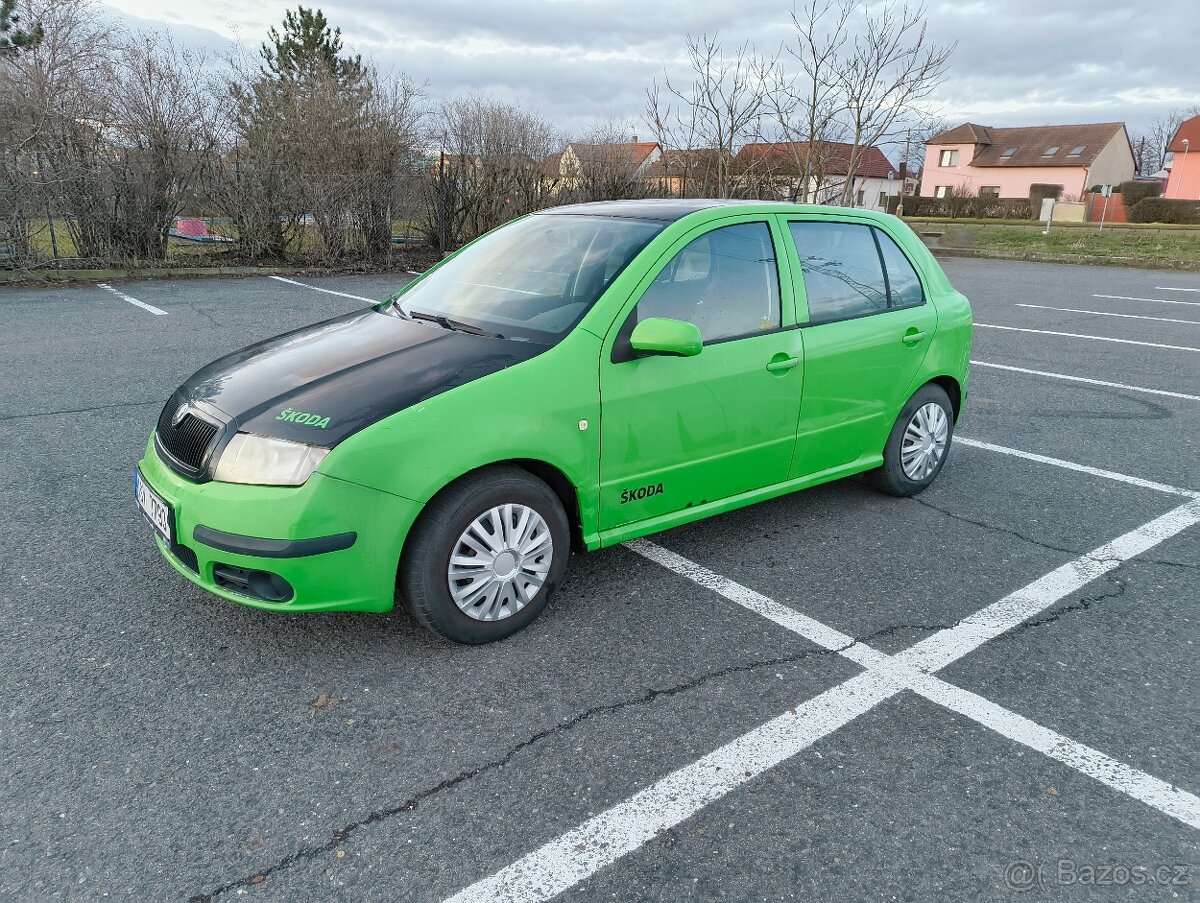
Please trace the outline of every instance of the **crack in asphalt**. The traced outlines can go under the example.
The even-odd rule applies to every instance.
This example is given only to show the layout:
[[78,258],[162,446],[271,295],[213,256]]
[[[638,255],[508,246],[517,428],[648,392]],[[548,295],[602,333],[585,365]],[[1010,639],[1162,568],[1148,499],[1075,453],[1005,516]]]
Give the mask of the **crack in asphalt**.
[[650,703],[661,697],[672,697],[728,675],[792,663],[811,657],[837,655],[856,644],[857,640],[837,649],[809,648],[790,655],[735,665],[701,675],[689,681],[666,688],[651,688],[632,698],[593,707],[571,716],[510,747],[503,756],[471,769],[465,770],[417,793],[398,805],[379,809],[334,831],[325,843],[302,848],[289,854],[270,867],[222,885],[211,891],[190,896],[189,903],[208,903],[231,891],[256,886],[265,882],[269,876],[297,864],[334,851],[360,829],[414,810],[423,802],[445,791],[482,775],[502,768],[527,748],[547,738],[570,730],[596,716]]
[[1113,573],[1109,572],[1102,575],[1102,579],[1115,589],[1087,597],[1081,596],[1073,602],[1053,610],[1038,618],[1025,621],[994,639],[1001,640],[1011,639],[1017,633],[1055,623],[1065,615],[1089,610],[1094,604],[1113,599],[1119,599],[1125,595],[1128,584]]
[[[973,519],[941,507],[917,496],[911,496],[911,501],[937,512],[951,519],[990,531],[1011,536],[1046,550],[1074,555],[1093,557],[1087,551],[1053,544],[1013,529]],[[1200,569],[1200,565],[1190,563],[1143,556],[1138,556],[1136,560],[1132,559],[1125,563],[1151,563],[1193,570]]]
[[[635,697],[586,709],[536,733],[511,747],[499,758],[459,773],[419,792],[397,805],[379,809],[334,831],[325,843],[296,850],[269,867],[189,898],[189,903],[210,903],[230,891],[257,886],[279,871],[334,851],[360,829],[414,810],[423,802],[458,785],[502,768],[529,747],[549,737],[565,732],[594,717],[650,703],[661,697],[669,697],[684,693],[724,676],[792,663],[811,657],[839,655],[858,644],[866,644],[879,637],[904,632],[933,632],[954,628],[955,624],[903,624],[887,625],[837,648],[810,648],[790,655],[735,665],[701,675],[689,681],[666,688],[651,688]],[[1124,597],[1128,584],[1111,573],[1105,573],[1102,578],[1110,584],[1110,590],[1090,596],[1083,596],[1038,618],[1022,622],[1000,636],[996,640],[1010,640],[1021,633],[1055,623],[1068,614],[1087,611],[1098,603]]]
[[97,412],[111,409],[164,404],[160,398],[155,400],[117,403],[100,405],[78,409],[68,409],[6,415],[0,417],[0,422],[9,420],[22,419],[69,414]]
[[[334,831],[325,843],[297,849],[269,867],[189,898],[189,903],[208,903],[231,891],[256,886],[266,881],[271,875],[335,850],[360,829],[414,810],[423,802],[461,784],[504,767],[523,751],[547,738],[572,729],[591,718],[650,703],[659,698],[681,694],[722,677],[766,667],[792,663],[809,657],[841,654],[855,645],[903,632],[934,632],[953,628],[956,624],[918,624],[902,623],[885,626],[837,648],[812,648],[790,655],[735,665],[704,674],[684,683],[665,688],[651,688],[632,698],[589,708],[540,731],[511,747],[499,758],[463,771],[417,793],[398,805],[379,809]],[[1101,575],[1111,588],[1104,592],[1079,598],[1038,618],[1024,621],[995,639],[1010,640],[1021,633],[1057,622],[1066,615],[1089,610],[1095,604],[1124,596],[1128,585],[1110,572]],[[950,518],[993,532],[1009,535],[1049,551],[1106,560],[1078,550],[1045,542],[1016,530],[968,518],[921,499],[911,499]],[[1195,565],[1158,559],[1141,559],[1155,563],[1190,568]]]

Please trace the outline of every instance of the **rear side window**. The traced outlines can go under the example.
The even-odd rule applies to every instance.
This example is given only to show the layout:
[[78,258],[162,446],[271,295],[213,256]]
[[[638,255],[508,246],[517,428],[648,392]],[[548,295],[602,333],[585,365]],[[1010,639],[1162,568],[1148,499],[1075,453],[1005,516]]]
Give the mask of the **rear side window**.
[[919,277],[909,260],[891,238],[878,229],[863,224],[812,222],[791,222],[789,226],[801,262],[811,324],[851,318],[882,312],[892,308],[915,306],[925,302]]
[[888,293],[879,251],[869,226],[855,224],[815,222],[791,222],[789,226],[801,263],[811,323],[851,318],[883,311],[888,308]]
[[879,245],[885,266],[890,295],[891,307],[905,307],[919,305],[924,301],[923,289],[919,277],[911,263],[904,253],[888,235],[876,229],[874,233]]
[[684,247],[661,272],[639,300],[632,319],[633,324],[651,317],[668,317],[692,322],[699,328],[706,343],[758,334],[781,327],[779,284],[776,260],[769,228],[766,223],[745,223],[716,229],[697,238]]

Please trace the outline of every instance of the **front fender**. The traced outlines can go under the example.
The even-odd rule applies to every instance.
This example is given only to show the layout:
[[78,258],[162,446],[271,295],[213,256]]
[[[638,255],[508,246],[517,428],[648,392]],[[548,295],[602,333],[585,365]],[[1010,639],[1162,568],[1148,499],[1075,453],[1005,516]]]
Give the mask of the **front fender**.
[[597,529],[600,417],[598,369],[601,340],[578,327],[555,347],[531,359],[446,392],[383,419],[338,444],[322,463],[318,472],[425,504],[440,490],[467,472],[501,461],[527,459],[542,461],[560,470],[577,490],[585,542]]

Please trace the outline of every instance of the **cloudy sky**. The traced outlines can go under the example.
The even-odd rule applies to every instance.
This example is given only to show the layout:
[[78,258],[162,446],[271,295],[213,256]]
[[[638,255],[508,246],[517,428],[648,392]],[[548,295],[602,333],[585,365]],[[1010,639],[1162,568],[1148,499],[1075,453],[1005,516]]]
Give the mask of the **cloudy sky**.
[[[331,23],[341,27],[346,45],[385,68],[400,68],[424,84],[431,99],[480,90],[533,107],[569,133],[582,133],[596,120],[618,119],[640,124],[646,86],[665,71],[685,75],[684,35],[716,32],[729,45],[749,39],[761,50],[773,49],[792,35],[791,2],[708,0],[561,0],[488,2],[364,0],[330,3],[309,0],[323,7]],[[1135,134],[1168,111],[1200,104],[1200,68],[1196,64],[1200,27],[1199,0],[1160,0],[1154,4],[1117,0],[927,0],[931,36],[940,43],[957,43],[949,78],[933,100],[939,113],[953,123],[969,120],[996,126],[1124,120]],[[106,0],[129,25],[166,27],[184,42],[221,52],[236,42],[254,49],[294,0],[241,0],[234,4],[173,0]]]

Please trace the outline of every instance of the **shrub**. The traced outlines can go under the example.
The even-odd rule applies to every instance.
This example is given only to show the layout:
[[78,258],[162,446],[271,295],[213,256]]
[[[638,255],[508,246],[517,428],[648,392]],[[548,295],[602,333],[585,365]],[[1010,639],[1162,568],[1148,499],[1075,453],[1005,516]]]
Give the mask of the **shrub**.
[[1200,224],[1200,201],[1172,199],[1166,199],[1158,197],[1142,198],[1126,211],[1129,222],[1138,223],[1188,224]]
[[[931,197],[904,197],[904,214],[905,218],[940,217],[1003,219],[1029,219],[1029,200],[1021,198],[1011,199],[984,197],[959,197],[937,198]],[[897,198],[889,198],[887,210],[894,214],[897,204]]]
[[1034,183],[1030,185],[1029,200],[1029,217],[1035,219],[1040,218],[1043,201],[1048,198],[1059,199],[1063,191],[1063,186],[1058,184]]
[[1148,198],[1157,198],[1161,190],[1160,183],[1156,181],[1150,182],[1131,180],[1122,183],[1113,190],[1123,195],[1124,202],[1127,208],[1131,207]]

